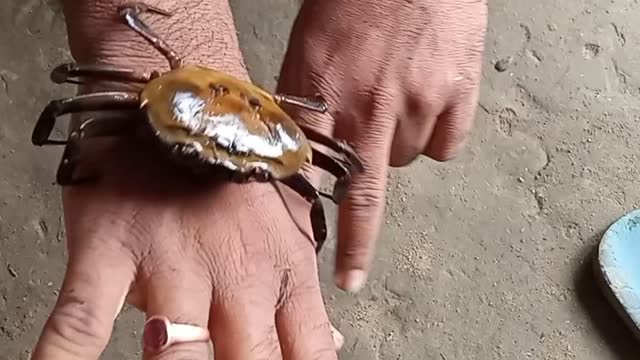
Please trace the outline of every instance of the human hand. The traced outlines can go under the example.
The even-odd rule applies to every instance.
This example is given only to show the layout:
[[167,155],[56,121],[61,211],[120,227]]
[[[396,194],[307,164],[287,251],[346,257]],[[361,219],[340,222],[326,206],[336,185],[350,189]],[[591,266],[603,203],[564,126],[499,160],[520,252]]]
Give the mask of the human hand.
[[[300,232],[299,225],[309,234],[309,204],[286,187],[279,187],[287,202],[286,206],[274,188],[267,184],[199,183],[192,181],[140,142],[117,139],[93,139],[82,155],[79,172],[100,174],[100,182],[63,189],[63,202],[69,261],[59,298],[47,322],[33,354],[35,360],[97,359],[109,341],[114,321],[125,301],[145,312],[147,317],[162,315],[175,322],[196,325],[209,330],[216,359],[336,359],[335,347],[320,290],[314,245]],[[188,54],[187,61],[201,63],[247,78],[228,5],[225,0],[183,2],[177,10],[173,1],[156,1],[155,5],[175,12],[172,18],[148,17],[148,24],[182,53]],[[106,63],[142,71],[166,69],[165,60],[114,17],[116,1],[85,1],[67,0],[64,4],[72,55],[80,63]],[[161,353],[144,352],[145,359],[211,359],[209,344],[204,342],[175,344]],[[113,88],[114,84],[89,84],[80,89],[83,94]]]
[[302,124],[351,143],[364,162],[365,171],[355,176],[348,195],[340,207],[335,282],[341,289],[356,292],[364,285],[383,218],[388,166],[406,166],[421,154],[439,161],[451,160],[465,143],[472,124],[477,103],[487,17],[487,0],[408,1],[404,2],[373,0],[352,1],[346,0],[306,0],[294,25],[279,80],[278,91],[286,93],[319,93],[328,101],[330,111],[325,115],[299,110],[294,118]]

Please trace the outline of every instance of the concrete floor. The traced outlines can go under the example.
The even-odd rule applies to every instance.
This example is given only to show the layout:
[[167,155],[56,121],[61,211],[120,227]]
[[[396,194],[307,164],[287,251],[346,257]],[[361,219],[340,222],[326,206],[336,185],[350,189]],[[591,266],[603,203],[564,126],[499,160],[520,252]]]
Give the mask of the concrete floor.
[[[640,29],[631,19],[640,11],[639,1],[557,0],[553,1],[492,0],[481,103],[472,143],[464,154],[454,162],[437,165],[425,159],[391,175],[386,225],[369,286],[357,297],[333,290],[330,275],[332,242],[326,252],[322,271],[331,317],[348,338],[341,357],[347,359],[433,360],[496,359],[566,359],[597,360],[640,359],[640,347],[604,300],[592,280],[587,259],[608,223],[640,203],[636,182],[638,176],[640,88]],[[66,95],[72,90],[53,86],[48,80],[49,68],[68,58],[63,21],[55,0],[5,0],[0,2],[0,115],[0,228],[0,359],[26,359],[53,304],[64,270],[63,237],[58,188],[51,185],[60,152],[33,148],[28,140],[37,114],[50,98]],[[273,88],[290,26],[301,0],[237,0],[233,2],[242,45],[255,82]],[[141,315],[128,308],[117,321],[115,335],[103,359],[138,359]],[[506,72],[495,71],[494,62],[506,58]]]

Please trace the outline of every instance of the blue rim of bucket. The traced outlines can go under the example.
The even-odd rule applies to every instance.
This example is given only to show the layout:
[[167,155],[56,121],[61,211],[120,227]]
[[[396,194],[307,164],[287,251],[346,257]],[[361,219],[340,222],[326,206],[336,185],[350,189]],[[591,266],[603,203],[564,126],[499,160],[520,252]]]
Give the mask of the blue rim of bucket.
[[617,242],[626,240],[621,238],[630,233],[637,233],[638,248],[640,249],[640,209],[636,209],[615,221],[607,230],[600,241],[594,264],[595,274],[600,286],[604,291],[606,297],[634,334],[640,341],[640,287],[637,283],[640,278],[640,250],[636,259],[639,271],[636,277],[631,279],[635,287],[629,287],[630,278],[627,273],[626,277],[624,271],[619,268],[618,261],[634,254],[625,253],[625,248],[620,249],[616,246]]

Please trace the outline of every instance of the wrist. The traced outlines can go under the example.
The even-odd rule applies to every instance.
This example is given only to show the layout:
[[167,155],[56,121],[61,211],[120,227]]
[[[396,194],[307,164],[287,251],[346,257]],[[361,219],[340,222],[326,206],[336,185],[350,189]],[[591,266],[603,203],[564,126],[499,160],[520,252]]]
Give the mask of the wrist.
[[[156,0],[153,5],[173,13],[171,17],[145,13],[142,18],[153,30],[176,50],[186,63],[196,63],[223,71],[242,78],[248,78],[246,69],[239,46],[232,14],[227,0],[186,0],[178,2],[167,0]],[[123,2],[115,0],[63,0],[63,6],[67,27],[69,45],[73,59],[80,63],[96,63],[116,65],[142,71],[156,70],[162,72],[168,70],[168,64],[164,57],[140,36],[126,26],[118,16],[117,7]]]

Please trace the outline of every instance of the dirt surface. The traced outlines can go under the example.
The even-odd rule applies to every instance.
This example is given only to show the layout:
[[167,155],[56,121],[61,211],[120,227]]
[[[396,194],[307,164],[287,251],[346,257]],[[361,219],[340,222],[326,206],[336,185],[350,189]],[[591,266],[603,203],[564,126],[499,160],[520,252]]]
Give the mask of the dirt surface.
[[[393,173],[389,189],[387,219],[369,286],[357,297],[334,290],[331,279],[333,241],[325,253],[322,272],[331,317],[348,338],[341,359],[436,360],[493,359],[566,359],[599,360],[640,358],[639,346],[604,300],[592,279],[588,259],[605,227],[640,202],[636,183],[638,176],[640,88],[640,28],[631,21],[640,10],[637,0],[604,1],[557,1],[492,0],[480,111],[472,140],[466,152],[454,162],[439,165],[425,159]],[[50,98],[70,94],[71,88],[62,89],[48,82],[48,70],[68,57],[63,19],[53,0],[4,0],[0,2],[0,240],[0,359],[27,359],[60,287],[65,262],[58,189],[52,183],[60,151],[33,148],[28,140],[37,115]],[[299,0],[235,0],[233,4],[243,48],[254,80],[272,89]],[[103,359],[138,359],[142,316],[127,308],[118,320],[114,336]]]

